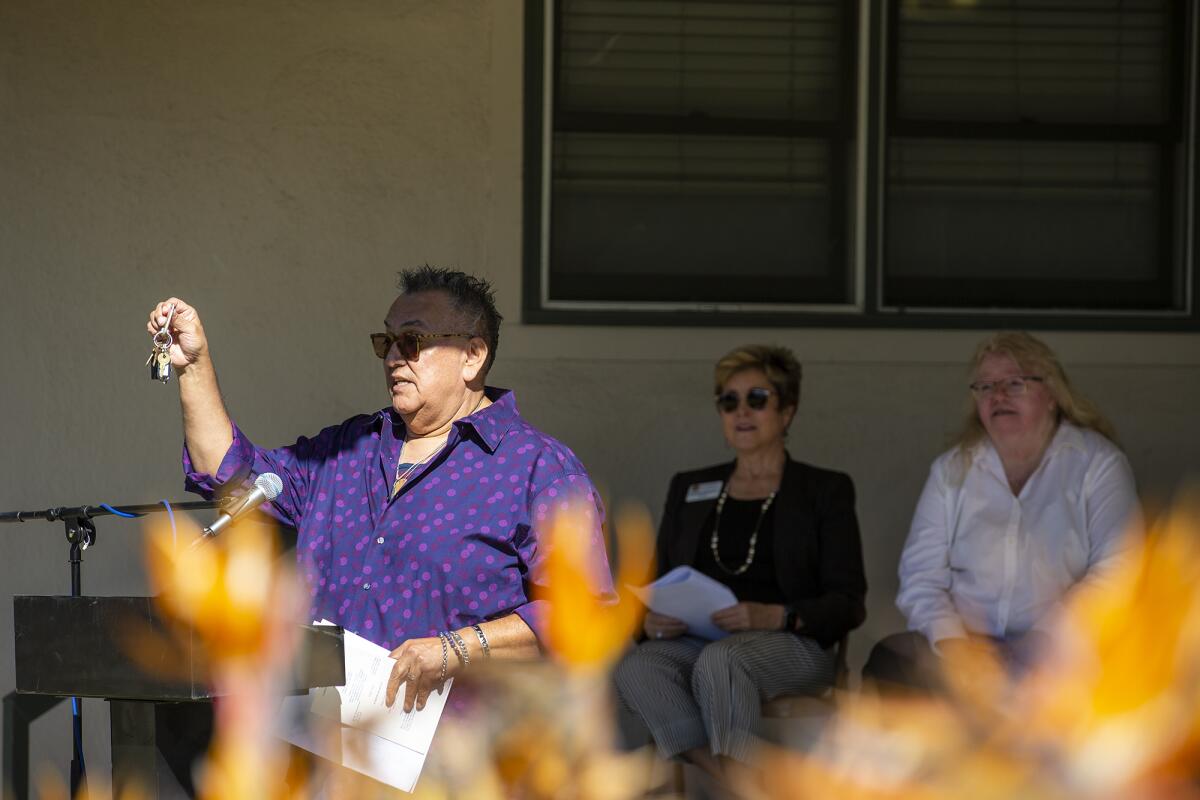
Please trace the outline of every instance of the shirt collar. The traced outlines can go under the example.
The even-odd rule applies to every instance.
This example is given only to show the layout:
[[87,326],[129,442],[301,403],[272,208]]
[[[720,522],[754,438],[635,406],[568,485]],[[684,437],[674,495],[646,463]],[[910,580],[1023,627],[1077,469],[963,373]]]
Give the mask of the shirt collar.
[[1059,423],[1058,428],[1047,449],[1045,457],[1048,458],[1065,449],[1073,448],[1081,452],[1086,452],[1086,446],[1082,431],[1072,424],[1064,420]]
[[493,402],[487,407],[455,422],[464,436],[471,430],[489,453],[494,453],[507,433],[520,419],[514,394],[511,390],[494,387],[485,387],[485,396]]
[[[1086,446],[1082,431],[1078,428],[1065,420],[1060,422],[1042,458],[1042,464],[1064,450],[1073,448],[1086,453]],[[982,440],[975,445],[971,453],[972,463],[989,468],[996,476],[1004,477],[1005,473],[997,451],[989,439],[985,435]]]
[[[509,430],[518,422],[520,418],[514,394],[511,390],[490,386],[485,388],[485,396],[492,401],[491,405],[456,421],[453,425],[459,429],[461,437],[474,436],[489,453],[494,453]],[[404,422],[391,406],[382,409],[375,415],[379,423],[391,424],[397,438],[403,438]]]

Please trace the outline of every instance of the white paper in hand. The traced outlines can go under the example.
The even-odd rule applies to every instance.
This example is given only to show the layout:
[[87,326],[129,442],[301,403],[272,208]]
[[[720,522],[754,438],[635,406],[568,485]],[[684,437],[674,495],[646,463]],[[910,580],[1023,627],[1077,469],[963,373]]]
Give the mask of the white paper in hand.
[[[413,791],[421,773],[452,683],[449,679],[442,693],[432,692],[422,711],[403,712],[403,684],[392,708],[386,706],[386,687],[394,663],[387,650],[346,630],[344,637],[346,682],[344,686],[313,689],[308,694],[285,698],[276,720],[276,734],[291,743],[336,763],[408,792]],[[328,725],[314,725],[314,718],[327,718],[334,726],[331,737]]]
[[312,711],[338,720],[341,724],[365,730],[373,735],[424,753],[428,751],[453,681],[449,680],[442,692],[431,693],[423,710],[403,711],[405,685],[401,684],[395,703],[390,708],[386,704],[387,687],[395,661],[389,657],[388,650],[348,631],[344,635],[346,683],[343,687],[329,687],[315,690]]
[[682,620],[688,627],[688,634],[711,640],[721,639],[729,634],[712,624],[711,617],[714,612],[737,604],[737,599],[728,587],[688,566],[679,566],[647,586],[630,588],[652,611]]

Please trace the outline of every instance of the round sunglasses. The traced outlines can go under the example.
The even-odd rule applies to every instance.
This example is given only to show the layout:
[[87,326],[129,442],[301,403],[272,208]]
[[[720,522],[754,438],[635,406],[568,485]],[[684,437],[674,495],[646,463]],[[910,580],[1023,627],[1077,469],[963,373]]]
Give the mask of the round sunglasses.
[[[745,396],[746,405],[753,410],[760,410],[765,408],[770,397],[774,393],[773,390],[760,387],[755,387],[748,390]],[[741,401],[741,396],[735,391],[730,390],[719,395],[714,399],[719,410],[724,413],[731,413],[737,410]]]
[[465,333],[420,333],[409,330],[398,334],[386,333],[374,333],[370,335],[375,355],[381,359],[385,359],[394,344],[398,345],[401,358],[405,361],[415,362],[419,359],[422,343],[428,340],[448,338],[472,338],[475,334]]

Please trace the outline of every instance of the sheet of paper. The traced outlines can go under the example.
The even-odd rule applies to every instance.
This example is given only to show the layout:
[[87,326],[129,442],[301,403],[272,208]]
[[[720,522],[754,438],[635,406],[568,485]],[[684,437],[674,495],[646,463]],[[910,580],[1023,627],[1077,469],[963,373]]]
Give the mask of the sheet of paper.
[[344,686],[313,689],[307,695],[285,698],[276,720],[276,733],[285,740],[308,751],[394,787],[411,792],[419,777],[453,682],[448,680],[441,693],[432,693],[421,711],[403,712],[403,688],[392,708],[386,707],[386,689],[394,662],[385,649],[346,630],[344,637],[347,682]]
[[423,710],[404,713],[403,708],[403,685],[392,708],[386,706],[386,692],[394,662],[386,649],[348,631],[344,635],[346,666],[346,684],[341,687],[328,687],[314,691],[313,712],[337,719],[344,725],[362,729],[378,737],[424,752],[428,750],[447,698],[452,679],[440,694],[435,691],[429,697]]
[[643,587],[629,587],[653,611],[682,620],[687,624],[689,634],[713,640],[729,635],[711,622],[711,615],[716,611],[737,604],[737,599],[728,587],[688,566],[680,566],[670,571],[654,582]]
[[364,730],[338,724],[312,710],[313,694],[285,697],[276,721],[275,734],[292,744],[340,766],[351,769],[382,783],[410,793],[414,790],[424,765],[427,754],[371,734]]

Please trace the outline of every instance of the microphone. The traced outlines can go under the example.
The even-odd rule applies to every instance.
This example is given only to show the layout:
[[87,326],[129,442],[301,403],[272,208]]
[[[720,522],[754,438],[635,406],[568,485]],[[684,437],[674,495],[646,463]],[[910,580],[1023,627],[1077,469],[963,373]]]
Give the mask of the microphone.
[[268,472],[259,475],[254,482],[254,488],[230,507],[221,510],[218,519],[203,529],[201,539],[214,537],[220,534],[222,530],[230,525],[238,519],[265,502],[273,500],[281,493],[283,486],[281,479],[277,474]]

